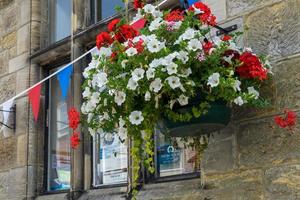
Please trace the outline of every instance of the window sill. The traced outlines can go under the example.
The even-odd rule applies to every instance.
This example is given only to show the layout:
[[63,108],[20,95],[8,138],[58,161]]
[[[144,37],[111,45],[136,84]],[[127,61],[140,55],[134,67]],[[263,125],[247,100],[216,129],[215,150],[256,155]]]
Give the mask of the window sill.
[[175,175],[163,177],[159,177],[155,178],[151,181],[149,182],[152,183],[161,183],[165,182],[180,181],[187,180],[191,179],[200,178],[200,172],[194,172],[196,173],[191,173]]

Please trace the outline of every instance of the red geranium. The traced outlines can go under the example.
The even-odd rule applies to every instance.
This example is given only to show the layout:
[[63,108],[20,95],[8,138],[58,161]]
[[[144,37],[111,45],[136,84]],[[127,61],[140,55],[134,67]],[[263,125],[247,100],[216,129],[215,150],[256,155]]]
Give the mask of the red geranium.
[[183,11],[182,11],[178,9],[174,10],[169,13],[165,16],[165,20],[170,22],[173,21],[177,22],[178,21],[182,21],[184,18]]
[[134,7],[136,10],[143,7],[144,5],[142,1],[140,0],[134,0]]
[[203,45],[203,46],[204,51],[207,55],[209,52],[213,47],[213,43],[209,41],[206,41]]
[[80,122],[80,114],[75,108],[71,108],[68,113],[69,125],[69,127],[73,129],[73,130],[77,129],[78,126]]
[[258,78],[259,80],[263,80],[267,79],[267,74],[268,70],[263,67],[257,56],[253,54],[250,52],[245,52],[240,56],[239,60],[243,63],[236,69],[236,72],[243,78]]
[[286,110],[283,112],[285,113],[285,117],[284,118],[280,116],[275,116],[275,118],[274,119],[276,124],[282,128],[286,128],[286,127],[290,128],[290,129],[296,125],[297,115],[295,112]]
[[108,29],[111,33],[111,31],[115,31],[118,23],[120,22],[120,18],[119,20],[118,18],[113,20],[108,24]]
[[113,40],[109,33],[105,32],[101,32],[101,33],[97,35],[96,41],[96,45],[99,50],[102,46],[107,46],[113,43]]
[[71,137],[70,136],[71,147],[74,149],[76,149],[78,146],[80,142],[79,133],[75,132],[74,131]]
[[228,35],[224,35],[226,36],[223,36],[222,40],[224,41],[228,41],[232,39],[232,37]]
[[115,39],[117,40],[121,43],[122,43],[129,39],[133,39],[135,37],[139,35],[139,32],[132,27],[132,26],[125,24],[119,27],[119,31],[115,34]]
[[211,12],[210,8],[206,5],[201,2],[197,2],[188,8],[189,11],[197,12],[195,13],[200,12],[197,15],[202,22],[206,24],[214,26],[215,24],[216,26],[216,18]]

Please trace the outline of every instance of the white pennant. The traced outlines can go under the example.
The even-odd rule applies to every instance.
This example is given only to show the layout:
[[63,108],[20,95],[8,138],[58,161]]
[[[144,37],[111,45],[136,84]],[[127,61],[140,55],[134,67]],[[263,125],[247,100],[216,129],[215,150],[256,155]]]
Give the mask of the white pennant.
[[[13,103],[14,101],[12,100],[7,102],[5,102],[2,106],[2,108],[3,112],[2,110],[3,118],[3,124],[4,124],[10,126],[7,124],[8,122],[10,112],[5,112],[7,111],[11,111],[12,105],[13,107]],[[2,132],[5,126],[3,125],[2,126],[1,130]],[[4,135],[5,137],[5,134]]]

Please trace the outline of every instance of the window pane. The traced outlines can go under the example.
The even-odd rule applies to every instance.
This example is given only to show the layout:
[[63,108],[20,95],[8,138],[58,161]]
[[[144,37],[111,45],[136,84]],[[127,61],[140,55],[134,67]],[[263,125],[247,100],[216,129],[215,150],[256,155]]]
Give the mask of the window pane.
[[94,186],[105,185],[117,184],[122,183],[127,183],[127,146],[123,143],[120,142],[118,135],[109,133],[95,134],[93,145],[94,143],[94,153],[93,151],[94,159]]
[[71,0],[56,0],[55,7],[55,31],[54,38],[55,42],[67,37],[71,34]]
[[49,98],[49,120],[48,153],[48,190],[51,191],[61,190],[70,188],[70,140],[67,111],[70,106],[70,103],[66,101],[62,101],[58,81],[55,79],[50,79]]
[[197,161],[198,156],[196,152],[193,148],[189,147],[184,147],[184,143],[178,138],[173,138],[167,137],[159,131],[157,131],[157,145],[156,149],[157,159],[157,176],[161,177],[174,175],[190,173],[199,171],[199,167]]

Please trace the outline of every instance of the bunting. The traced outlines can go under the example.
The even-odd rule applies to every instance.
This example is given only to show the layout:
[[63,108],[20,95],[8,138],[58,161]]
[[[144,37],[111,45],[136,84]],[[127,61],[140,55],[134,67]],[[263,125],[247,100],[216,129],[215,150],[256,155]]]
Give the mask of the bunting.
[[68,66],[64,69],[58,73],[57,78],[58,79],[61,91],[62,100],[65,100],[67,98],[69,86],[70,85],[70,81],[73,70],[73,66],[72,64]]
[[33,115],[34,115],[34,120],[37,121],[39,112],[40,104],[41,85],[41,84],[34,86],[28,93],[28,96],[31,103]]
[[[13,107],[13,102],[15,101],[11,100],[11,101],[5,102],[2,106],[3,119],[3,123],[4,124],[7,125],[9,117],[10,112],[7,111],[11,111],[12,105]],[[4,133],[4,137],[8,137],[10,135],[6,135],[4,131],[5,126],[3,125],[2,125],[1,131]]]
[[132,26],[135,30],[139,31],[141,29],[145,27],[146,21],[146,20],[142,18],[143,19],[140,19],[133,23]]

